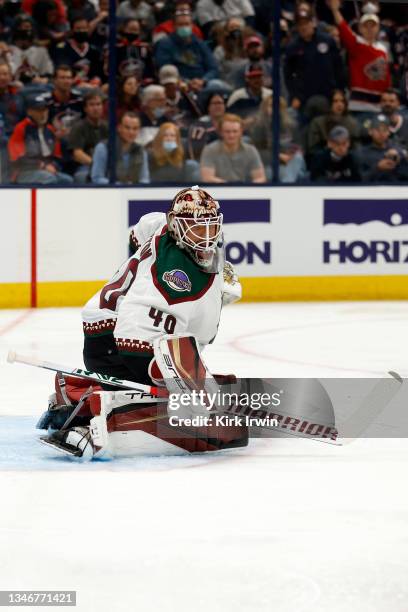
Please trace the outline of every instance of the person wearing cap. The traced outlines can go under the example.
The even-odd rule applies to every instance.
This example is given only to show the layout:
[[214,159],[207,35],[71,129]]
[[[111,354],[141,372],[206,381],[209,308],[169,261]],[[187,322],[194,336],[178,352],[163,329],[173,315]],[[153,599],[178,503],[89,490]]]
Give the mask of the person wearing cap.
[[390,141],[390,126],[388,117],[381,113],[372,118],[368,132],[371,138],[371,143],[360,150],[359,154],[360,168],[364,182],[374,182],[395,183],[408,180],[408,165],[406,152],[397,145]]
[[[263,40],[257,35],[250,35],[244,39],[245,60],[241,66],[236,70],[234,83],[235,87],[239,88],[245,86],[245,74],[249,65],[253,64],[257,64],[262,68],[264,77],[264,86],[272,89],[272,61],[271,57],[265,58],[265,46]],[[284,89],[280,92],[284,95],[287,94],[283,79],[282,80],[281,87]]]
[[374,13],[363,13],[359,21],[359,36],[354,33],[344,19],[340,11],[340,0],[328,0],[335,21],[339,29],[340,39],[348,54],[349,70],[349,86],[351,91],[350,104],[350,110],[357,112],[379,112],[380,94],[390,88],[391,81],[389,61],[387,50],[384,44],[378,41],[380,23],[378,15]]
[[344,67],[341,56],[334,39],[316,27],[315,15],[311,6],[307,7],[302,3],[295,14],[296,33],[286,47],[284,62],[284,76],[289,95],[289,100],[292,108],[303,110],[307,102],[312,98],[319,96],[329,99],[334,89],[342,89],[344,85]]
[[164,65],[169,64],[174,65],[178,68],[181,78],[189,84],[190,89],[196,92],[202,90],[207,83],[218,78],[218,68],[215,60],[208,46],[201,40],[194,35],[192,29],[193,21],[190,13],[182,12],[176,12],[174,19],[175,32],[158,41],[154,52],[156,64],[159,68]]
[[244,44],[247,58],[247,62],[245,68],[245,72],[248,65],[251,64],[256,63],[261,66],[264,74],[264,83],[266,87],[272,87],[272,58],[265,58],[265,46],[263,40],[256,34],[245,39]]
[[156,135],[161,124],[168,121],[166,113],[167,111],[165,91],[164,86],[153,84],[143,88],[141,95],[141,110],[140,114],[141,124],[141,128],[137,140],[138,144],[145,146],[149,145]]
[[17,124],[9,140],[8,149],[13,172],[12,181],[23,184],[37,183],[42,184],[69,184],[73,182],[72,177],[60,171],[61,149],[60,143],[56,136],[53,128],[48,122],[48,107],[51,97],[48,93],[41,93],[29,97],[27,101],[27,117]]
[[227,104],[228,111],[239,115],[244,119],[254,115],[258,110],[261,102],[272,94],[272,90],[264,86],[264,80],[262,67],[258,64],[249,64],[245,74],[246,86],[233,92],[229,98]]
[[165,65],[160,68],[158,76],[160,85],[164,87],[166,99],[166,117],[175,123],[180,128],[187,128],[186,122],[188,123],[192,120],[201,116],[201,111],[197,101],[197,95],[192,91],[188,91],[187,85],[181,81],[177,67],[172,65]]
[[312,181],[316,181],[342,183],[357,183],[361,181],[361,176],[356,158],[350,150],[350,135],[347,128],[339,125],[333,128],[329,133],[327,141],[327,146],[323,149],[314,153],[311,157],[310,162],[310,173]]

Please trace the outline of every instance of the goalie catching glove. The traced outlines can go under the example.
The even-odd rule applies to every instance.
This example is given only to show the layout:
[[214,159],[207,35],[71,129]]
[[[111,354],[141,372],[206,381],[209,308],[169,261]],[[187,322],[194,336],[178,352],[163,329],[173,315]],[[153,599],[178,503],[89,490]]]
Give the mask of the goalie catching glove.
[[222,302],[223,306],[228,305],[240,300],[242,297],[242,287],[238,277],[231,263],[225,260],[223,271],[224,286],[223,287]]

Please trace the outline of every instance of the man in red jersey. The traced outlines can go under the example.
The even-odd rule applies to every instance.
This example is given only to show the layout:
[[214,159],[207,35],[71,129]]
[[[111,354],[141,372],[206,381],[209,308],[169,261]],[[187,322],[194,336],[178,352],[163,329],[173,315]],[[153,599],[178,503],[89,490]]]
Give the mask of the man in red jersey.
[[374,112],[379,112],[380,95],[390,87],[391,81],[388,55],[385,45],[378,41],[379,27],[379,17],[373,13],[364,13],[359,21],[359,35],[354,33],[344,19],[340,11],[341,0],[327,0],[339,30],[341,42],[348,52],[351,96],[349,107],[351,111]]

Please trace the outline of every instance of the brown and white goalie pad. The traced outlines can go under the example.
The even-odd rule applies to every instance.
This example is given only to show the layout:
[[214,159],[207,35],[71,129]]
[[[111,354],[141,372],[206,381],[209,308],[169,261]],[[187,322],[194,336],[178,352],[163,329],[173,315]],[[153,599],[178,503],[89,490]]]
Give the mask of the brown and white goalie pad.
[[[98,392],[91,403],[94,416],[91,422],[91,433],[95,447],[99,448],[112,455],[176,454],[223,450],[248,445],[248,428],[244,426],[220,425],[214,420],[201,420],[197,426],[187,424],[175,425],[171,422],[175,412],[168,411],[168,397],[141,398],[131,391]],[[154,349],[156,361],[167,387],[167,396],[182,395],[185,399],[194,392],[215,393],[219,388],[219,384],[235,382],[234,376],[221,377],[217,380],[211,374],[203,361],[195,338],[191,336],[164,336],[155,342]],[[183,403],[182,410],[177,413],[178,418],[196,416],[207,417],[218,409],[208,410],[209,406],[204,399],[199,405],[187,402]]]

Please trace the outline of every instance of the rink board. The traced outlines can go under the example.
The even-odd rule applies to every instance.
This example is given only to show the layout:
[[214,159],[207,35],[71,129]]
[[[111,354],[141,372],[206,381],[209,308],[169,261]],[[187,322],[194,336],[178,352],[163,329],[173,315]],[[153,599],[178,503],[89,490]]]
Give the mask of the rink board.
[[[408,197],[404,187],[369,187],[317,188],[229,187],[214,186],[208,189],[221,201],[224,217],[226,256],[235,266],[243,284],[245,301],[287,300],[408,299],[407,267],[408,259]],[[109,278],[128,254],[128,228],[147,212],[165,211],[178,187],[154,188],[2,189],[2,222],[0,226],[1,261],[0,266],[0,307],[51,306],[74,306],[83,304]]]

